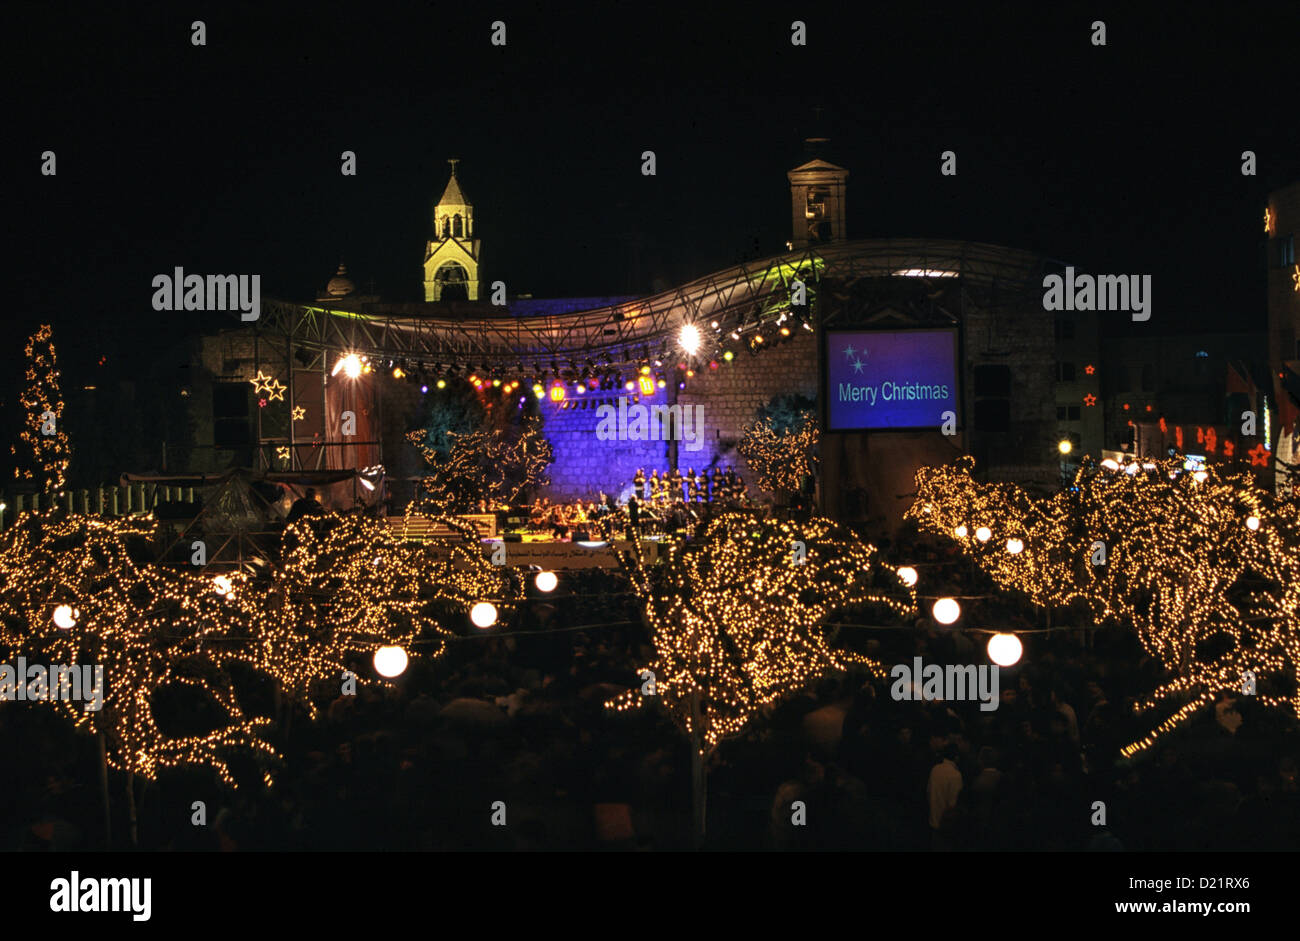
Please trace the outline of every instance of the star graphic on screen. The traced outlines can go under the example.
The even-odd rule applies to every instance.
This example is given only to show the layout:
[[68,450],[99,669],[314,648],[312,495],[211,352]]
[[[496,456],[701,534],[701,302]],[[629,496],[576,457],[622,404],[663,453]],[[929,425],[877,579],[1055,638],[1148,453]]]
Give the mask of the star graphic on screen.
[[305,407],[295,406],[292,410],[292,420],[296,421],[305,420]]
[[1096,396],[1090,393],[1085,395],[1083,399],[1084,405],[1090,407],[1095,406],[1096,402]]
[[863,365],[860,360],[855,360],[853,363],[853,368],[855,373],[861,373]]
[[856,350],[850,345],[844,349],[844,352],[847,357],[852,358]]

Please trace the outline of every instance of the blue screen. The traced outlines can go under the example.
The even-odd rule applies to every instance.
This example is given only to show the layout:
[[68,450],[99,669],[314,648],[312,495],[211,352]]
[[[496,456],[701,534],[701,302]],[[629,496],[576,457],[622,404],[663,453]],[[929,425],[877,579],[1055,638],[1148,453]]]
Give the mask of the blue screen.
[[945,410],[958,414],[956,359],[957,333],[949,329],[893,332],[828,332],[826,336],[828,415],[830,430],[940,428]]

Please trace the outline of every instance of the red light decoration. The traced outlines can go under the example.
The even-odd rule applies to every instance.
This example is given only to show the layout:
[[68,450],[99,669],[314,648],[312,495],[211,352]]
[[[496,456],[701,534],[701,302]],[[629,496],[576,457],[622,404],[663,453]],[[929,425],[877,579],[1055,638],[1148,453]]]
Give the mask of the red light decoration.
[[1089,364],[1085,366],[1085,373],[1088,375],[1093,375],[1095,372],[1095,368],[1093,364]]
[[1251,462],[1251,466],[1267,467],[1269,462],[1269,452],[1262,442],[1248,451]]
[[1092,407],[1096,405],[1096,396],[1090,393],[1084,396],[1083,401],[1085,406]]

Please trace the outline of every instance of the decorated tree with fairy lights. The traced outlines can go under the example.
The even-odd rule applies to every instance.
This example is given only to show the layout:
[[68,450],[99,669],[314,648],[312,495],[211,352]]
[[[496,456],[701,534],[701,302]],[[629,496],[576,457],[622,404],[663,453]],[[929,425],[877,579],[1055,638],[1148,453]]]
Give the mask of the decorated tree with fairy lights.
[[[154,780],[160,769],[185,765],[208,767],[229,787],[237,784],[227,761],[232,750],[250,754],[265,766],[278,755],[262,736],[269,719],[248,716],[240,706],[226,666],[240,655],[229,639],[232,621],[241,619],[203,576],[137,561],[132,553],[153,537],[156,524],[150,520],[109,520],[51,512],[26,514],[0,536],[0,645],[13,663],[21,656],[28,664],[103,667],[94,684],[76,684],[70,673],[64,686],[50,677],[41,688],[25,690],[29,703],[54,709],[77,729],[98,737],[106,766],[125,772],[134,839],[134,777]],[[185,711],[211,716],[202,728],[160,722],[159,701],[187,703]],[[5,698],[16,698],[17,688],[2,690]]]
[[620,553],[620,561],[644,607],[644,618],[651,632],[656,657],[640,673],[654,683],[630,690],[607,703],[608,708],[627,711],[658,701],[692,742],[696,838],[703,835],[706,759],[725,738],[739,733],[758,712],[828,674],[856,663],[881,678],[886,672],[880,663],[847,650],[832,648],[824,630],[827,618],[835,611],[872,604],[883,605],[900,614],[914,609],[916,596],[880,558],[877,549],[826,519],[814,519],[798,525],[731,513],[715,518],[695,540],[669,543],[662,564],[648,565],[639,540]]
[[799,492],[803,487],[804,481],[815,473],[817,461],[816,450],[819,438],[819,427],[814,413],[804,411],[792,425],[779,427],[774,417],[764,417],[745,431],[737,448],[756,475],[759,488],[771,492]]
[[447,431],[448,447],[445,453],[432,446],[424,429],[411,432],[407,438],[419,448],[431,471],[420,484],[416,501],[420,508],[438,514],[475,512],[481,501],[489,508],[513,504],[526,490],[546,483],[546,469],[554,460],[553,448],[543,434],[539,419],[529,417],[515,436],[508,435],[503,428],[465,432]]
[[484,601],[514,598],[518,591],[504,568],[492,565],[480,548],[476,531],[455,520],[433,519],[451,535],[414,543],[382,522],[359,516],[331,514],[296,523],[284,533],[282,560],[269,585],[259,585],[239,575],[230,584],[230,594],[249,599],[253,644],[243,655],[249,665],[276,678],[282,691],[317,717],[311,691],[321,681],[338,682],[349,671],[363,684],[371,681],[354,672],[359,661],[373,656],[380,647],[420,648],[424,655],[435,658],[445,650],[445,639],[453,633],[442,623]]
[[1001,587],[1021,592],[1040,605],[1082,604],[1096,622],[1132,626],[1143,648],[1172,676],[1137,706],[1138,713],[1167,712],[1149,733],[1121,749],[1124,756],[1136,754],[1224,694],[1241,694],[1255,686],[1260,703],[1300,716],[1300,529],[1295,506],[1260,489],[1249,472],[1185,471],[1181,459],[1128,464],[1083,462],[1071,488],[1049,497],[1033,497],[1014,485],[979,483],[970,475],[975,462],[965,457],[954,466],[922,469],[917,476],[918,497],[907,513],[925,529],[953,538]]
[[[27,386],[19,399],[25,415],[20,438],[30,451],[30,456],[19,460],[14,472],[17,480],[35,482],[46,491],[58,491],[66,486],[71,451],[68,438],[63,429],[64,404],[60,390],[58,365],[50,325],[43,325],[29,338],[25,351],[27,361],[26,378]],[[17,446],[11,446],[11,453],[19,457]]]

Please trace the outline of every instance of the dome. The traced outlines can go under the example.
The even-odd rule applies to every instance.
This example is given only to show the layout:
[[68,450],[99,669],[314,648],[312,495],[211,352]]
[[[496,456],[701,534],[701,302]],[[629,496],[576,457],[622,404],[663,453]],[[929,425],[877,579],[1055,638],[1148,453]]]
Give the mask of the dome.
[[340,264],[334,278],[329,281],[326,288],[326,294],[333,297],[342,297],[355,292],[355,284],[346,277],[347,272],[345,264]]

